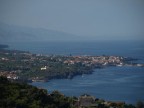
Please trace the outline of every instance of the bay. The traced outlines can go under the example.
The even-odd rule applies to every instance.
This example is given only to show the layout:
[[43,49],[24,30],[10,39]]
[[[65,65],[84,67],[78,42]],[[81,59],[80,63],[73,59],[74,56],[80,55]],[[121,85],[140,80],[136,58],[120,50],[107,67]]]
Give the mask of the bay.
[[[129,67],[123,66],[125,67],[110,67],[102,69],[95,69],[95,71],[90,75],[77,76],[72,79],[73,80],[65,79],[55,79],[45,83],[41,82],[33,82],[32,85],[34,85],[38,87],[47,89],[49,93],[54,90],[58,90],[64,94],[70,96],[79,96],[85,93],[92,95],[96,96],[95,97],[113,101],[125,101],[126,103],[130,103],[134,104],[138,101],[140,100],[144,101],[144,68],[140,67]],[[10,49],[16,49],[20,50],[29,51],[33,53],[40,54],[51,55],[49,54],[64,55],[71,55],[69,54],[76,55],[113,55],[129,57],[136,58],[139,60],[135,62],[142,63],[144,63],[144,45],[142,41],[93,41],[91,42],[30,42],[24,43],[26,42],[20,43],[8,43],[6,44],[10,45]]]
[[32,85],[34,85],[38,87],[47,89],[49,91],[47,92],[52,92],[54,90],[58,90],[68,96],[79,96],[86,93],[94,96],[98,98],[100,98],[113,101],[124,101],[127,103],[135,104],[136,102],[140,100],[144,100],[144,68],[134,67],[111,67],[107,68],[101,69],[96,69],[93,74],[89,75],[78,76],[74,77],[75,78],[71,80],[69,79],[58,79],[52,80],[48,82],[42,83],[44,82],[33,82]]

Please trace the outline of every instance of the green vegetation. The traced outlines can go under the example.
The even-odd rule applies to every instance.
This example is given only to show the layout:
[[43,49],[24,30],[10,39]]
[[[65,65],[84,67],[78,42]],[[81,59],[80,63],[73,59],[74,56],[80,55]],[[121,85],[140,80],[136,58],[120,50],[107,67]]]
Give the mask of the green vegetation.
[[[57,56],[53,55],[49,56],[44,56],[40,55],[32,54],[28,52],[19,51],[15,50],[6,50],[2,49],[4,50],[0,50],[0,72],[7,73],[6,77],[7,75],[8,77],[9,73],[13,73],[17,75],[20,79],[29,79],[35,81],[42,80],[46,81],[55,78],[59,79],[60,78],[71,78],[76,75],[87,74],[88,74],[92,73],[93,65],[87,66],[81,62],[73,63],[65,63],[66,60],[73,60],[74,58],[70,56]],[[45,69],[42,69],[43,68]]]
[[0,99],[0,108],[71,108],[71,101],[69,97],[67,97],[56,91],[50,94],[48,94],[46,90],[42,89],[39,89],[33,86],[25,84],[15,83],[17,82],[13,83],[9,81],[5,78],[4,77],[0,77]]
[[[95,99],[93,96],[87,95],[86,94],[79,97],[80,98],[74,97],[68,97],[64,95],[57,91],[53,91],[53,92],[49,94],[45,89],[38,88],[31,85],[29,85],[25,83],[21,83],[9,81],[8,79],[4,77],[0,77],[0,108],[134,108],[136,107],[132,105],[128,105],[122,102],[113,102],[105,101],[101,99]],[[136,108],[142,108],[143,103],[140,102],[136,105],[139,106]]]
[[11,50],[7,50],[3,48],[4,49],[0,49],[0,76],[6,76],[7,78],[14,79],[26,80],[37,81],[47,81],[51,79],[57,79],[68,78],[70,79],[77,75],[87,74],[91,74],[95,68],[101,68],[109,66],[121,66],[125,65],[136,66],[143,66],[144,68],[144,64],[132,64],[128,62],[131,62],[132,58],[127,58],[119,56],[105,56],[107,55],[99,56],[75,56],[69,55],[71,56],[49,55],[33,54],[25,51]]
[[[90,74],[92,73],[93,69],[97,68],[101,68],[109,66],[116,66],[129,65],[128,62],[131,61],[131,58],[125,59],[124,57],[116,56],[76,56],[49,55],[33,54],[25,51],[11,50],[3,49],[8,47],[7,46],[0,45],[0,77],[0,91],[0,108],[134,108],[136,107],[132,105],[128,105],[122,102],[113,102],[105,101],[100,99],[96,99],[92,96],[87,95],[83,95],[78,98],[76,97],[68,97],[64,95],[57,91],[53,91],[52,93],[47,93],[46,89],[41,89],[27,84],[22,82],[33,81],[46,81],[54,78],[58,79],[65,78],[73,78],[75,75]],[[137,108],[141,108],[143,107],[143,103],[142,102],[138,102],[137,104]],[[139,64],[140,66],[144,66],[143,64]],[[133,64],[136,65],[138,64]]]

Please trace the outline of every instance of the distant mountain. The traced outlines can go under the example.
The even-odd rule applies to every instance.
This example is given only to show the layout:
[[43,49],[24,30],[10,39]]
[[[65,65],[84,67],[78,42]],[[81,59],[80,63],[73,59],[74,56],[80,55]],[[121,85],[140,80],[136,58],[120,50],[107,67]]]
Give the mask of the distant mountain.
[[10,46],[6,45],[0,44],[0,49],[8,48]]
[[35,28],[25,27],[21,26],[9,25],[2,23],[0,23],[0,41],[4,42],[11,41],[15,42],[16,41],[22,42],[25,41],[71,41],[79,39],[81,37],[72,34],[58,31],[50,30],[49,29]]

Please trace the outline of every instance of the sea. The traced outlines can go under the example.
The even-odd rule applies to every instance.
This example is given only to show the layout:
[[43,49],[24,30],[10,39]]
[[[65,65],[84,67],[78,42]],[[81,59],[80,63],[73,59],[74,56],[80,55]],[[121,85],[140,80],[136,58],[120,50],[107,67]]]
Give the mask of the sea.
[[[87,94],[95,96],[97,98],[103,99],[109,101],[120,101],[125,102],[131,104],[136,104],[136,102],[140,101],[144,101],[144,67],[124,66],[120,67],[109,67],[101,69],[95,69],[93,73],[89,75],[84,74],[84,75],[75,76],[73,79],[54,79],[47,82],[36,82],[30,83],[33,85],[38,87],[43,88],[48,90],[48,94],[55,90],[59,91],[67,96],[77,96],[77,97],[83,94]],[[47,55],[114,55],[118,56],[131,57],[137,59],[136,63],[144,63],[144,42],[142,41],[128,41],[124,40],[122,41],[88,41],[66,42],[7,42],[7,43],[10,47],[10,49],[22,50],[26,51],[30,51],[31,53]]]

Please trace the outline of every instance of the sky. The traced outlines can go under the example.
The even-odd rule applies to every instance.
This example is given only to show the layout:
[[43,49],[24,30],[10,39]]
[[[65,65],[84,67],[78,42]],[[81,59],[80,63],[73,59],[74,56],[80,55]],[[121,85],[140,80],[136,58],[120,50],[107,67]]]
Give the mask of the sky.
[[0,22],[1,22],[12,25],[17,25],[38,28],[43,28],[71,33],[77,35],[81,35],[83,38],[100,39],[144,39],[144,0],[0,0]]

